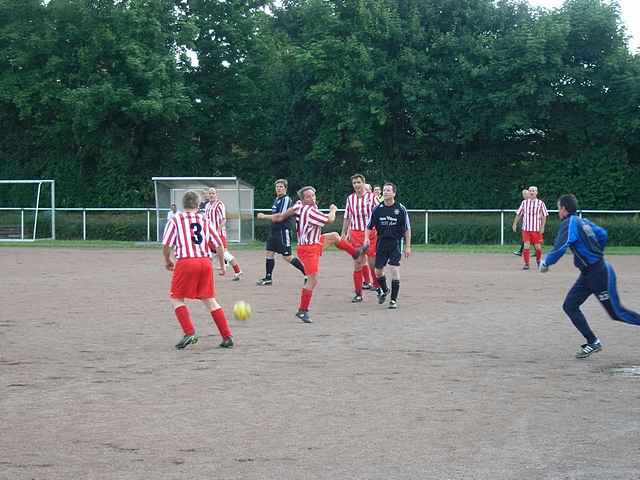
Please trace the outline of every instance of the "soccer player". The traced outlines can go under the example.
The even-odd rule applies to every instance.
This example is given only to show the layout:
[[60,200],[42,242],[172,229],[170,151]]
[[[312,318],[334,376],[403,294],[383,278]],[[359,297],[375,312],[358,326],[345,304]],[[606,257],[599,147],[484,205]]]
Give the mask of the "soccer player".
[[568,247],[574,255],[574,264],[580,271],[580,275],[568,293],[563,304],[563,309],[574,325],[585,338],[587,343],[582,345],[576,354],[576,358],[585,358],[602,349],[602,343],[591,330],[580,308],[590,295],[593,293],[612,319],[631,324],[640,325],[640,314],[625,308],[620,304],[616,283],[616,275],[611,265],[604,260],[604,252],[608,239],[606,230],[576,215],[578,204],[575,195],[562,195],[558,201],[558,216],[562,221],[554,243],[553,250],[546,255],[539,267],[540,272],[544,273],[561,258]]
[[[205,208],[205,214],[211,222],[214,228],[222,240],[222,246],[218,247],[224,256],[225,262],[231,264],[234,274],[233,281],[239,281],[242,274],[240,267],[234,256],[229,252],[226,231],[226,209],[224,203],[218,199],[217,190],[213,187],[208,190],[209,200]],[[223,275],[224,271],[219,273]]]
[[[272,222],[271,231],[266,243],[266,273],[264,278],[260,279],[257,283],[259,285],[272,285],[272,275],[275,265],[275,253],[281,254],[284,260],[299,270],[305,275],[304,267],[298,258],[292,256],[291,249],[290,218],[280,222]],[[283,213],[293,206],[290,198],[287,194],[288,183],[286,179],[277,179],[274,184],[276,196],[272,206],[272,214]]]
[[391,297],[388,309],[397,309],[397,300],[400,287],[400,264],[403,248],[402,242],[404,241],[404,255],[407,259],[411,253],[411,232],[409,216],[406,209],[402,204],[395,201],[396,193],[396,185],[387,181],[383,186],[383,193],[384,201],[377,206],[373,211],[365,233],[365,238],[368,238],[369,230],[377,229],[377,243],[375,263],[375,273],[380,287],[378,291],[378,303],[383,305],[389,292],[384,271],[385,265],[389,264],[392,278]]
[[[222,240],[217,234],[209,220],[198,211],[198,194],[189,190],[183,197],[183,212],[179,212],[169,221],[163,236],[163,253],[166,269],[173,272],[169,296],[174,309],[175,315],[183,330],[184,336],[175,346],[176,349],[182,349],[191,344],[195,344],[198,340],[189,310],[185,303],[185,298],[200,299],[207,308],[222,337],[222,342],[219,346],[223,348],[232,348],[234,343],[224,311],[216,300],[213,279],[211,260],[211,250],[222,244]],[[171,246],[175,246],[175,262],[171,257]]]
[[321,230],[324,225],[335,222],[337,208],[334,204],[330,204],[330,211],[328,216],[319,210],[316,203],[316,189],[311,186],[306,186],[298,191],[299,201],[292,207],[283,213],[268,215],[261,213],[257,214],[259,219],[269,219],[276,222],[281,222],[292,216],[297,215],[297,254],[304,266],[307,277],[307,281],[302,289],[298,311],[295,316],[305,323],[313,323],[308,313],[313,291],[318,283],[317,277],[320,257],[324,249],[332,245],[347,252],[355,259],[361,256],[365,250],[363,246],[357,249],[347,241],[343,239],[335,232],[322,234]]
[[375,262],[376,234],[374,230],[370,231],[370,236],[365,240],[365,231],[373,210],[377,204],[375,200],[374,194],[366,191],[365,177],[361,174],[357,173],[351,176],[352,185],[354,192],[347,197],[341,236],[342,238],[351,242],[353,246],[357,248],[367,243],[369,246],[366,252],[368,260],[364,256],[354,260],[353,282],[355,295],[351,300],[355,303],[362,302],[363,280],[363,268],[368,262],[373,270]]
[[522,202],[515,216],[512,227],[513,231],[516,232],[518,223],[522,218],[522,241],[524,242],[523,257],[523,270],[529,270],[530,252],[530,246],[533,242],[536,253],[536,261],[539,266],[542,255],[541,245],[543,241],[543,235],[548,214],[546,207],[543,201],[537,198],[538,190],[536,186],[532,186],[528,189],[530,197]]
[[[522,240],[520,246],[519,250],[514,251],[513,254],[517,256],[522,256],[523,251],[524,247],[524,243]],[[522,195],[523,200],[527,200],[529,197],[529,190],[527,189],[523,189],[521,193]]]
[[374,185],[373,188],[373,192],[377,201],[377,203],[382,203],[384,199],[382,195],[382,191],[380,186],[376,185]]

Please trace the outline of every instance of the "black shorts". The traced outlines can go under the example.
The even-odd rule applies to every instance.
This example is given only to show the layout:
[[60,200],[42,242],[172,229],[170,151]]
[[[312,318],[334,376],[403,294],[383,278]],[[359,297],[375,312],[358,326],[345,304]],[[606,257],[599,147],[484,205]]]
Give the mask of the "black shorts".
[[271,231],[266,243],[266,250],[278,253],[284,256],[291,256],[292,252],[291,247],[291,237],[289,228],[276,231]]
[[378,238],[376,250],[375,268],[382,269],[387,264],[394,266],[399,266],[402,254],[401,249],[401,242],[396,240],[382,240]]

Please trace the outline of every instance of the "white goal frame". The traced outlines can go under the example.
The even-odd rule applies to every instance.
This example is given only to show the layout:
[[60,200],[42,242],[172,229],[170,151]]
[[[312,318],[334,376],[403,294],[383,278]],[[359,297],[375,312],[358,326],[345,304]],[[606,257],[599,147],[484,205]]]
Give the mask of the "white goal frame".
[[[0,184],[38,184],[36,203],[35,207],[6,207],[0,208],[0,210],[6,210],[21,211],[21,238],[0,238],[0,242],[4,241],[19,242],[34,242],[37,238],[37,229],[38,215],[41,210],[50,210],[51,214],[51,237],[41,239],[43,240],[55,240],[55,180],[50,179],[30,180],[6,180],[0,179]],[[35,211],[32,238],[24,238],[24,210],[31,210]],[[51,206],[44,209],[39,208],[40,200],[40,196],[42,184],[50,184]]]

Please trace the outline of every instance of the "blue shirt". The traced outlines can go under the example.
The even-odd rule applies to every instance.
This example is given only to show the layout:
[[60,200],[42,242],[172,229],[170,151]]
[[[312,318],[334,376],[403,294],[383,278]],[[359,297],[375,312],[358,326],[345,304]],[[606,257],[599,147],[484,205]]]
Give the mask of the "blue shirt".
[[[289,196],[283,194],[283,196],[275,198],[272,207],[272,214],[284,213],[293,205],[292,201]],[[272,222],[272,232],[278,232],[286,229],[290,229],[291,223],[291,217],[281,222]]]
[[370,230],[377,229],[378,241],[391,240],[397,241],[403,239],[406,231],[410,229],[410,223],[409,216],[404,206],[400,203],[395,203],[390,206],[380,203],[373,209],[369,223],[367,228]]
[[571,214],[563,220],[554,242],[554,249],[545,256],[544,263],[548,266],[555,264],[562,256],[568,247],[574,253],[574,263],[576,267],[582,270],[586,269],[590,266],[599,263],[604,258],[604,252],[608,239],[607,231],[603,228],[586,219],[582,219],[574,214]]

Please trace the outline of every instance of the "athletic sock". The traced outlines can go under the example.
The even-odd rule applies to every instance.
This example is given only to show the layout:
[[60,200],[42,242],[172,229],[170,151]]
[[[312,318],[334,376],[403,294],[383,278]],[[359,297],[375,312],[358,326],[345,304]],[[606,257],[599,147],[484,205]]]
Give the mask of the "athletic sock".
[[356,250],[351,243],[345,240],[341,239],[335,244],[338,249],[343,250],[350,254],[352,257],[356,255]]
[[353,275],[354,288],[356,295],[362,295],[362,291],[363,279],[362,271],[355,271],[354,270]]
[[185,335],[194,335],[195,331],[190,315],[187,305],[181,305],[174,310],[175,315],[181,326]]
[[301,293],[301,295],[299,307],[299,311],[308,311],[312,296],[313,291],[310,289],[302,288]]
[[389,289],[388,289],[385,275],[383,275],[377,278],[379,285],[382,290],[383,293],[387,293]]
[[378,280],[373,270],[371,270],[371,275],[373,287],[376,289],[380,288],[380,285]]
[[213,319],[219,331],[220,335],[224,338],[231,336],[232,334],[225,315],[224,311],[221,307],[217,309],[210,312]]
[[241,270],[239,265],[236,261],[236,263],[232,265],[233,270],[236,274],[241,272]]
[[366,283],[371,283],[371,274],[370,269],[367,264],[362,267],[362,269],[363,281]]
[[522,242],[520,245],[519,251],[520,255],[522,255],[524,247],[524,245]]
[[523,255],[524,263],[525,265],[529,265],[530,259],[530,250],[527,248],[526,247],[523,251]]
[[535,254],[536,258],[536,262],[539,264],[541,260],[542,254],[542,250],[540,249],[536,249]]
[[275,259],[273,258],[266,258],[266,274],[265,278],[267,279],[271,279],[272,277],[272,273],[274,269],[275,265]]
[[392,280],[391,285],[391,300],[396,301],[398,296],[400,285],[400,280]]
[[291,261],[291,265],[295,268],[299,270],[303,275],[305,275],[305,271],[304,266],[300,260],[296,257],[293,257]]

